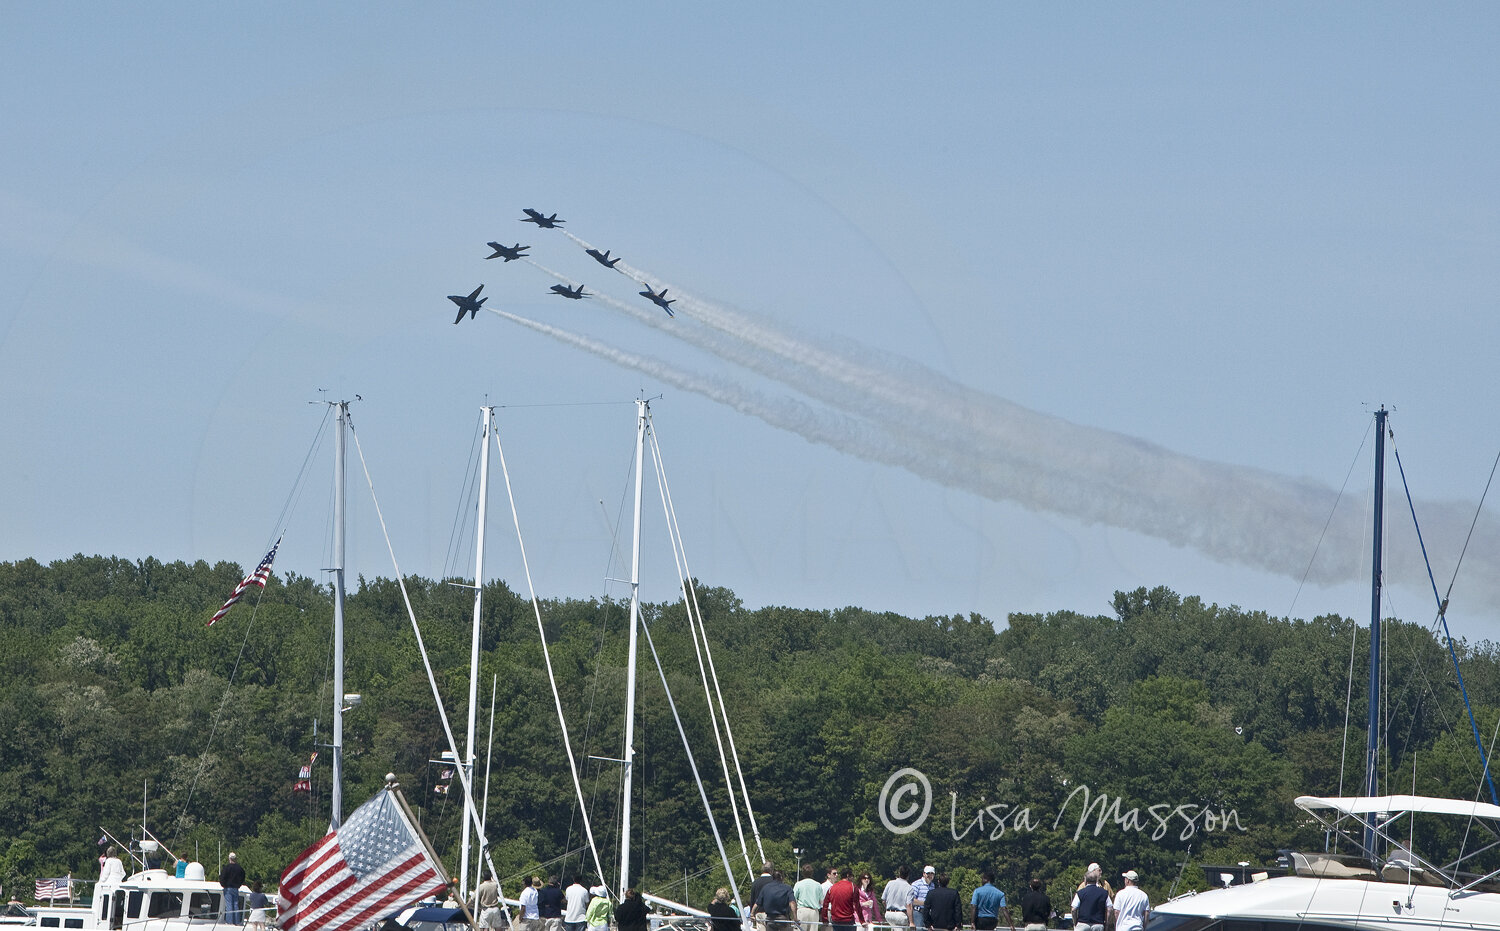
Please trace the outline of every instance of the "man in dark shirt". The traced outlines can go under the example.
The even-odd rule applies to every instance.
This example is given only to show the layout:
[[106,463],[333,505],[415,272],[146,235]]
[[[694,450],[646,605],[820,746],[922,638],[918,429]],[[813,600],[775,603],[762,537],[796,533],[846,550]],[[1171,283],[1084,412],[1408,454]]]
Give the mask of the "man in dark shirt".
[[240,886],[244,883],[246,875],[244,869],[237,861],[237,854],[231,851],[228,855],[228,862],[221,871],[219,879],[223,892],[225,920],[228,924],[244,924],[244,915],[240,907]]
[[1050,898],[1043,889],[1042,881],[1034,876],[1030,881],[1030,889],[1022,896],[1021,903],[1022,918],[1025,925],[1025,931],[1045,931],[1050,920],[1052,909]]
[[564,897],[557,875],[549,876],[547,885],[539,890],[537,900],[537,913],[545,931],[561,931]]
[[927,893],[926,901],[927,927],[941,931],[955,931],[964,927],[961,902],[957,892],[949,888],[949,875],[940,873],[937,878],[937,885]]
[[[752,884],[747,901],[753,915],[754,911],[754,905],[758,898],[761,891],[772,879],[772,874],[775,868],[774,863],[768,860],[762,866],[760,873]],[[764,925],[762,921],[758,926],[764,929]]]
[[795,897],[791,886],[785,883],[782,872],[778,870],[772,872],[772,880],[764,885],[752,907],[755,912],[763,915],[772,931],[796,931],[797,927],[795,916]]

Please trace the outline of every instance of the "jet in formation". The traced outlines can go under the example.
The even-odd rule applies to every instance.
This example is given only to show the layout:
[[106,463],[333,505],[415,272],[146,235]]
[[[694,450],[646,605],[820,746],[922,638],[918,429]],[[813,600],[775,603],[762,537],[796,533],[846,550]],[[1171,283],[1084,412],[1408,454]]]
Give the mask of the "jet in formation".
[[596,249],[591,248],[586,250],[587,254],[606,267],[613,269],[620,260],[618,257],[611,259],[609,249],[601,253]]
[[493,254],[485,257],[489,259],[503,257],[505,262],[523,258],[522,253],[530,248],[517,243],[512,247],[507,247],[497,242],[488,242],[488,246],[495,250]]
[[462,321],[466,312],[470,314],[471,319],[477,316],[477,312],[489,297],[478,298],[484,286],[482,284],[466,297],[459,295],[451,295],[447,298],[459,307],[457,318],[453,321],[455,325]]
[[549,290],[567,298],[577,300],[584,298],[586,295],[581,284],[573,288],[570,288],[562,284],[555,284]]
[[654,291],[647,284],[647,290],[638,293],[642,296],[646,297],[661,308],[671,317],[676,317],[669,305],[677,299],[669,299],[664,298],[668,289],[664,287],[659,293]]
[[561,226],[565,221],[556,219],[558,214],[554,213],[550,216],[544,216],[539,212],[531,208],[523,208],[523,212],[528,216],[522,218],[522,222],[531,222],[542,228],[556,228]]

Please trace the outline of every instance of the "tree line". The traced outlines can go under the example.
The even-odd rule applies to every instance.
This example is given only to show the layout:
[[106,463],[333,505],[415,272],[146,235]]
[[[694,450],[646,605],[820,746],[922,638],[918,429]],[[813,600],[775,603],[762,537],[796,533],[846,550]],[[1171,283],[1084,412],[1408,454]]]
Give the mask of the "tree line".
[[[1295,795],[1357,794],[1362,775],[1368,634],[1347,618],[1285,619],[1155,588],[1116,593],[1110,614],[1012,614],[1001,627],[981,615],[915,618],[863,609],[746,608],[729,589],[700,585],[698,596],[766,856],[789,869],[798,860],[890,875],[897,865],[939,864],[966,891],[988,867],[1014,895],[1031,874],[1046,880],[1055,901],[1066,901],[1089,861],[1140,872],[1152,897],[1205,885],[1196,863],[1270,862],[1279,848],[1322,849],[1323,839],[1291,805]],[[326,742],[331,714],[331,591],[308,577],[275,577],[211,629],[203,623],[243,575],[238,565],[78,556],[44,565],[30,559],[0,565],[0,734],[10,735],[0,759],[0,885],[11,892],[42,876],[95,877],[103,830],[126,839],[143,818],[170,850],[216,869],[232,848],[253,878],[268,880],[328,826],[327,751],[313,765],[312,792],[293,792],[299,769]],[[479,786],[487,756],[490,852],[510,892],[521,874],[592,872],[530,602],[499,581],[485,585],[479,719],[483,742],[494,682],[494,746],[479,745]],[[346,690],[364,697],[345,717],[346,810],[373,794],[394,771],[450,869],[456,865],[462,809],[457,791],[438,795],[444,734],[395,580],[361,578],[346,604]],[[616,876],[624,673],[628,605],[605,598],[544,600],[542,620],[608,881]],[[641,655],[631,872],[645,889],[702,905],[725,877],[676,724],[649,653]],[[1422,626],[1389,619],[1384,629],[1391,666],[1384,765],[1394,791],[1473,798],[1481,772],[1445,644]],[[647,604],[642,610],[742,886],[748,872],[725,791],[683,605]],[[405,578],[454,728],[466,720],[472,595],[440,580]],[[1456,648],[1482,733],[1494,731],[1500,706],[1500,658],[1490,642]]]

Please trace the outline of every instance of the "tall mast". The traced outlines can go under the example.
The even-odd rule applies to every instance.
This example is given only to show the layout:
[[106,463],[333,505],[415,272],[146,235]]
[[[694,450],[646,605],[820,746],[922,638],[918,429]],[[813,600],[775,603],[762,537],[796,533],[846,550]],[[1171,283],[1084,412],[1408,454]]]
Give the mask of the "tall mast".
[[[1375,478],[1373,513],[1373,531],[1369,676],[1367,730],[1367,754],[1364,795],[1372,797],[1378,794],[1378,772],[1380,741],[1380,687],[1381,625],[1380,618],[1382,575],[1384,453],[1387,412],[1383,406],[1376,413]],[[1364,829],[1364,845],[1368,855],[1375,856],[1376,838],[1372,824],[1367,823]]]
[[334,658],[331,815],[329,827],[336,829],[342,824],[344,662],[345,556],[345,463],[348,422],[348,401],[333,402],[338,410],[337,437],[335,459],[334,539],[333,565],[330,570],[334,575]]
[[[483,407],[483,433],[476,526],[474,599],[469,686],[467,744],[466,757],[462,764],[470,776],[466,783],[472,787],[475,758],[477,687],[479,670],[485,521],[486,517],[489,445],[494,407]],[[471,846],[471,826],[474,821],[472,793],[465,793],[465,814],[461,845],[460,884],[460,898],[466,900],[468,892],[469,861]]]
[[648,404],[644,399],[637,399],[638,417],[635,457],[634,517],[631,580],[631,598],[628,645],[626,692],[626,713],[624,742],[620,861],[620,877],[616,895],[621,897],[629,886],[631,807],[633,775],[636,663],[639,616],[639,575],[644,441]]

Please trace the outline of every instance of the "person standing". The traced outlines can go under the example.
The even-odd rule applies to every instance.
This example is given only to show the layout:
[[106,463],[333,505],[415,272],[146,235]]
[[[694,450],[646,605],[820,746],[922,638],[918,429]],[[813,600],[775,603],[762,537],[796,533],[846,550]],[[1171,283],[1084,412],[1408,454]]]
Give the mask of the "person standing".
[[[494,931],[499,928],[501,922],[499,884],[494,876],[488,876],[480,883],[475,892],[476,916],[479,928],[485,931]],[[535,893],[529,884],[520,894],[522,927],[532,931],[525,920],[527,913],[528,893],[533,912],[535,907]]]
[[251,884],[251,890],[246,903],[249,910],[247,926],[248,931],[266,931],[268,918],[269,900],[263,891],[263,883],[258,880]]
[[1028,891],[1022,896],[1021,903],[1022,918],[1026,931],[1046,931],[1052,914],[1052,902],[1044,890],[1040,877],[1031,877]]
[[939,874],[936,880],[936,884],[927,894],[925,901],[925,910],[929,927],[938,931],[954,931],[964,928],[963,914],[958,893],[949,888],[949,878],[947,874]]
[[1139,876],[1135,870],[1129,870],[1122,874],[1126,884],[1114,897],[1112,909],[1116,916],[1115,931],[1144,931],[1149,918],[1150,909],[1149,896],[1138,887]]
[[244,915],[241,909],[240,886],[244,883],[246,874],[243,868],[238,862],[236,852],[229,852],[228,861],[220,872],[219,880],[223,893],[225,921],[231,924],[244,924]]
[[541,899],[541,876],[531,876],[531,884],[520,892],[520,897],[516,900],[520,905],[520,925],[523,931],[541,931],[541,913],[537,909],[537,904]]
[[829,875],[834,881],[825,894],[820,906],[819,915],[822,924],[830,927],[835,931],[854,931],[858,898],[858,893],[852,881],[850,868],[842,870],[830,870]]
[[618,931],[648,931],[649,922],[647,909],[644,901],[637,890],[633,888],[628,888],[621,903],[615,914]]
[[122,882],[126,877],[124,866],[117,854],[116,848],[112,845],[107,847],[105,854],[101,861],[101,873],[98,881],[99,885]]
[[584,886],[576,875],[564,891],[566,905],[563,912],[563,924],[566,931],[585,931],[587,912],[591,899],[589,890]]
[[976,931],[991,931],[996,928],[1003,912],[1008,927],[1014,931],[1005,894],[994,885],[992,871],[986,870],[981,874],[982,884],[973,891],[970,902],[973,925]]
[[591,897],[587,907],[585,921],[588,931],[600,931],[607,928],[613,917],[613,910],[606,887],[602,885],[597,885],[588,890]]
[[565,904],[565,897],[556,875],[552,875],[538,893],[537,906],[538,918],[542,925],[542,931],[563,931],[562,915]]
[[763,915],[768,928],[772,931],[796,931],[799,927],[796,916],[798,907],[793,887],[787,884],[781,871],[773,869],[771,881],[764,885],[757,899],[752,906],[753,912]]
[[[738,913],[730,902],[730,894],[727,888],[720,887],[716,892],[713,900],[706,909],[711,919],[711,931],[741,931],[741,925]],[[620,922],[620,931],[626,931],[624,924],[625,905],[623,903],[617,914]],[[766,873],[766,883],[761,883],[762,888],[770,882],[770,874]]]
[[928,927],[925,903],[927,895],[935,885],[935,871],[933,866],[929,865],[924,867],[922,878],[911,884],[911,895],[908,906],[908,920],[911,927],[919,929]]
[[855,919],[860,931],[874,931],[873,927],[881,913],[880,900],[876,893],[872,875],[867,872],[861,874],[856,885],[856,898]]
[[794,916],[803,931],[816,931],[819,925],[819,916],[823,899],[823,887],[814,877],[815,869],[812,864],[803,864],[802,877],[792,889],[796,900],[796,910]]
[[1110,896],[1100,884],[1100,876],[1092,871],[1085,874],[1084,884],[1075,895],[1072,905],[1075,931],[1104,931],[1107,914],[1110,906]]
[[[755,904],[763,888],[772,881],[772,876],[775,869],[773,862],[768,860],[763,863],[760,873],[752,884],[747,902],[751,914],[756,915]],[[764,921],[762,920],[760,927],[764,931]]]
[[883,899],[885,914],[885,922],[895,928],[907,926],[910,922],[909,908],[912,895],[912,884],[907,880],[908,868],[903,864],[897,868],[895,877],[887,883],[883,891]]

